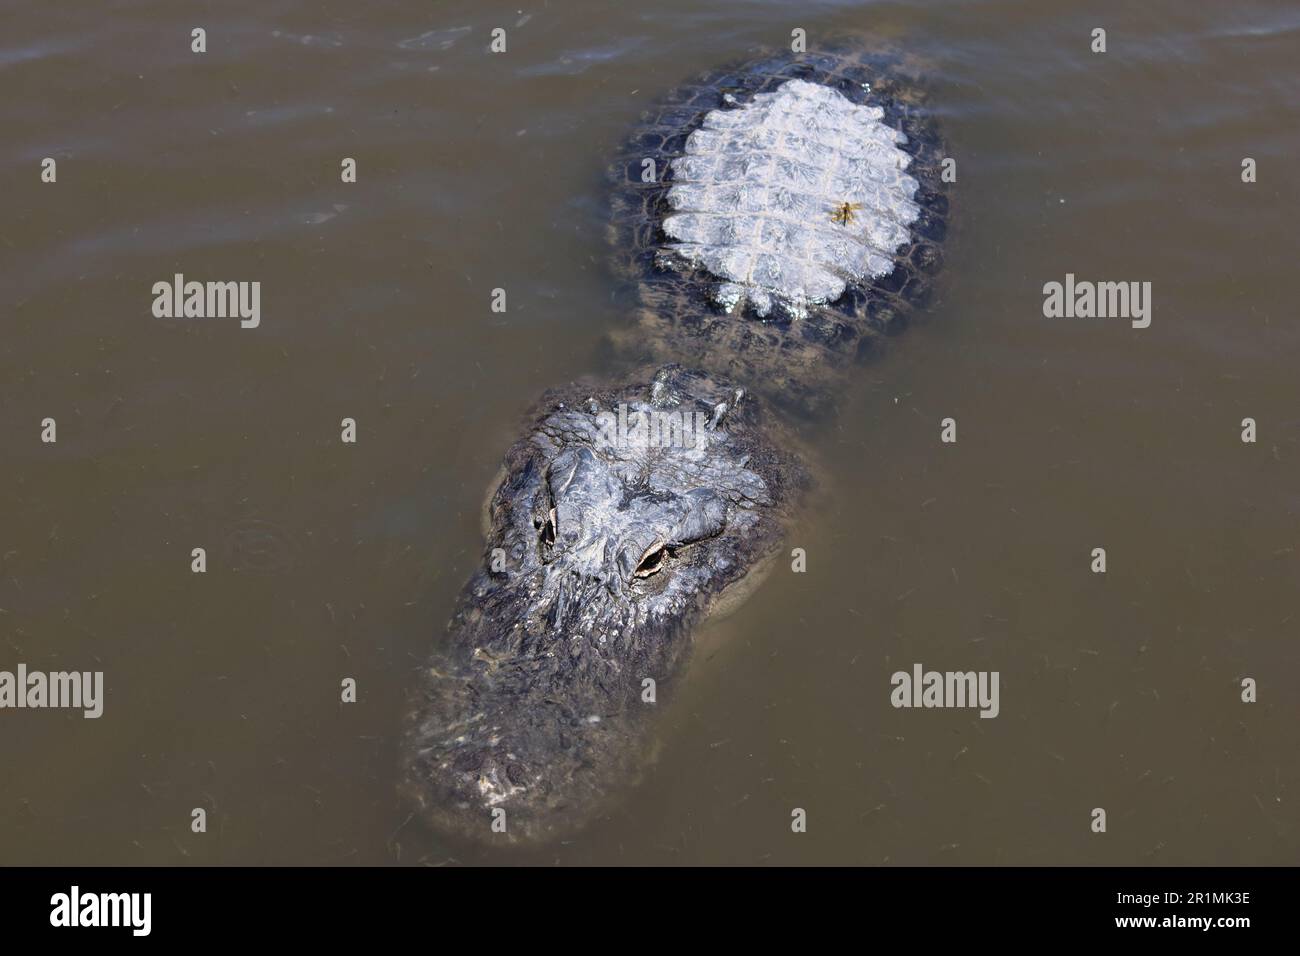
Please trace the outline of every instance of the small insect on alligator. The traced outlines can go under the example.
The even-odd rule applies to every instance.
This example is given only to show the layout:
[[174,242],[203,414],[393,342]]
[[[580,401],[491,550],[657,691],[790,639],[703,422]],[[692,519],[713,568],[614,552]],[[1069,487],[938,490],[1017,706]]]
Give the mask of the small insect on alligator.
[[855,222],[858,214],[865,206],[861,203],[842,202],[832,212],[832,222],[842,226],[847,226]]

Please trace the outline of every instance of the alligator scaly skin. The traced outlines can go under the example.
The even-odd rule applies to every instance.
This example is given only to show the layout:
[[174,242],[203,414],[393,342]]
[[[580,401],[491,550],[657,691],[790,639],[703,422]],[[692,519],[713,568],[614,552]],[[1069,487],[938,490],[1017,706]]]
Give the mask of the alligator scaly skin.
[[[809,482],[795,449],[801,422],[829,415],[861,358],[875,352],[929,296],[946,229],[947,203],[939,175],[942,151],[905,57],[863,52],[860,46],[809,54],[768,53],[679,87],[645,117],[610,168],[614,187],[611,238],[616,272],[635,296],[633,321],[611,335],[627,372],[602,384],[570,384],[544,394],[504,463],[502,481],[489,502],[484,562],[463,589],[445,639],[423,671],[403,750],[403,787],[428,823],[450,835],[495,842],[545,842],[579,830],[643,775],[654,754],[653,715],[682,674],[695,630],[773,558]],[[750,257],[732,277],[761,274],[778,285],[795,272],[824,285],[840,266],[833,254],[826,270],[767,260],[763,270],[743,266],[760,260],[768,229],[792,229],[735,216],[735,228],[713,194],[689,191],[707,164],[682,158],[708,152],[710,129],[755,126],[745,108],[774,109],[782,102],[815,104],[831,130],[865,121],[864,106],[882,122],[880,187],[907,193],[865,192],[854,224],[865,235],[903,235],[897,248],[871,249],[871,263],[888,256],[888,266],[843,279],[843,292],[824,302],[795,289],[730,286],[698,261],[680,236],[734,239]],[[773,193],[773,202],[802,213],[830,249],[841,235],[827,226],[839,196],[814,218],[822,183],[809,161],[825,154],[825,142],[805,142],[804,155],[787,147],[801,135],[775,123],[794,192],[803,181],[810,196]],[[720,164],[745,176],[764,158],[751,149],[743,162]],[[659,434],[626,426],[652,419],[668,427]],[[871,223],[872,208],[886,208],[898,223]],[[796,86],[772,97],[793,81],[814,84],[843,98]],[[647,159],[654,161],[654,181],[642,181]],[[707,210],[691,210],[691,199],[702,195]]]

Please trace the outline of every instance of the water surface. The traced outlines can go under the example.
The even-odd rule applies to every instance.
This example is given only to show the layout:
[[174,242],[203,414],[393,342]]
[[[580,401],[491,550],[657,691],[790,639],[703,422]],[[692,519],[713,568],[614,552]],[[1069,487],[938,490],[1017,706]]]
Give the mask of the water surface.
[[[1300,427],[1294,283],[1300,13],[1292,3],[1050,3],[1017,0],[887,3],[303,3],[10,2],[0,44],[0,316],[0,668],[103,669],[109,689],[104,714],[0,712],[0,863],[1295,863],[1300,860],[1296,608]],[[736,615],[709,630],[686,690],[664,713],[662,757],[646,785],[572,842],[532,852],[452,847],[424,830],[394,794],[405,695],[481,551],[478,509],[523,411],[544,388],[602,368],[599,337],[625,319],[606,265],[604,163],[647,105],[688,77],[763,44],[784,44],[797,26],[816,38],[846,29],[895,38],[931,62],[932,99],[959,170],[943,298],[874,365],[820,436],[825,504],[790,540],[809,552],[808,574],[776,573]],[[913,665],[1001,672],[1001,716],[890,708],[889,674]],[[153,319],[151,285],[180,271],[192,278],[262,281],[262,325]],[[1153,283],[1153,325],[1043,318],[1042,285],[1065,276]],[[359,443],[339,443],[341,418],[357,419]],[[1091,808],[1108,809],[1108,833],[1089,832]],[[58,444],[39,443],[42,418],[58,420]],[[338,702],[343,677],[357,679],[359,703]],[[1107,574],[1088,572],[1092,548],[1107,548]],[[938,442],[943,417],[958,420],[958,443]],[[1259,703],[1239,702],[1245,676],[1259,680]],[[208,810],[208,834],[190,833],[190,810]],[[492,28],[507,29],[507,53],[487,52]],[[790,833],[791,808],[808,810],[808,833]],[[208,573],[189,572],[193,547],[208,549]],[[357,158],[358,183],[340,183],[342,158]],[[43,157],[58,160],[57,184],[39,182]],[[189,51],[193,27],[207,29],[208,53]],[[1240,442],[1242,418],[1259,422],[1258,443]],[[1257,160],[1258,183],[1240,182],[1242,157]],[[1092,28],[1107,30],[1108,53],[1090,52]],[[490,311],[492,289],[507,289],[508,312]]]

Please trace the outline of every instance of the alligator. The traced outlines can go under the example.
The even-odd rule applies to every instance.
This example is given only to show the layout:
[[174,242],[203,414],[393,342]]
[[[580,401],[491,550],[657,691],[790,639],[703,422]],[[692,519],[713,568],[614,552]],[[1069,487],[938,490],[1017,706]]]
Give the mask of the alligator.
[[807,424],[828,418],[862,359],[877,352],[932,295],[948,219],[941,146],[915,67],[904,55],[852,45],[805,53],[765,52],[680,86],[646,115],[611,166],[613,269],[631,292],[633,319],[609,336],[619,373],[552,389],[536,403],[485,507],[485,558],[460,595],[445,638],[422,671],[403,747],[402,785],[423,819],[443,834],[511,843],[551,841],[577,832],[643,777],[656,752],[655,713],[682,676],[701,624],[741,602],[772,563],[812,484],[803,439]]

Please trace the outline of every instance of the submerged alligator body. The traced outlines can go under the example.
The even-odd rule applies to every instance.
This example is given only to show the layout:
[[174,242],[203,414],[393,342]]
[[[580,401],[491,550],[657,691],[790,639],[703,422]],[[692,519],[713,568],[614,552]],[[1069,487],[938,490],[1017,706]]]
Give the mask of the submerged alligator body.
[[629,372],[607,385],[574,384],[546,393],[504,463],[502,481],[489,501],[484,563],[464,587],[448,631],[425,671],[404,746],[403,784],[425,819],[442,832],[507,842],[547,840],[578,830],[642,775],[653,754],[653,715],[683,671],[697,627],[724,604],[735,602],[775,554],[808,481],[793,448],[799,423],[828,413],[857,361],[904,324],[939,267],[947,208],[940,184],[941,150],[903,58],[852,51],[762,56],[679,88],[646,117],[615,164],[612,236],[616,269],[636,291],[635,321],[613,337]]

